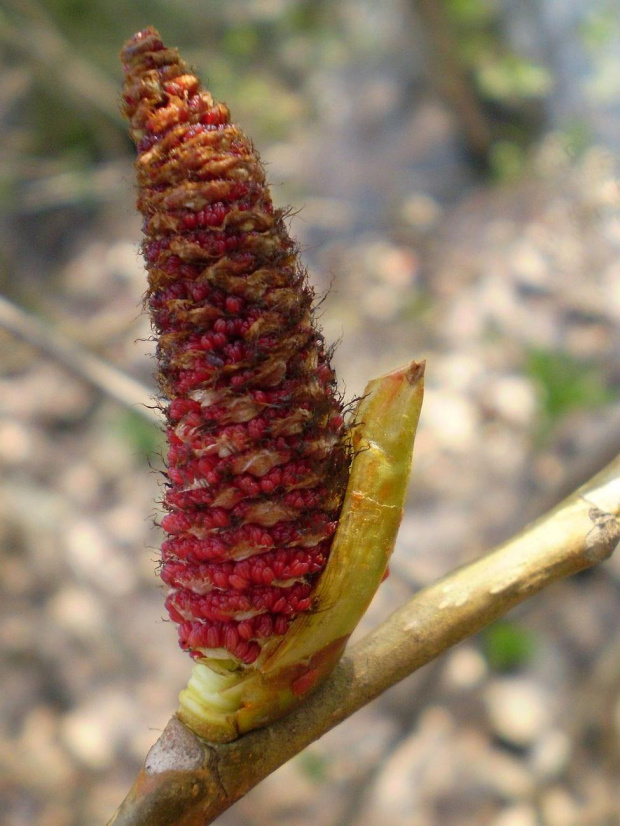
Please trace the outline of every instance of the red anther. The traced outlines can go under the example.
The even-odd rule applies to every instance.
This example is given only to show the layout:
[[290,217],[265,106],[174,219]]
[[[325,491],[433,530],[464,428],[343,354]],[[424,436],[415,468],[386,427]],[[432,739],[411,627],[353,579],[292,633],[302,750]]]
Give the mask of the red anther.
[[226,649],[233,652],[239,641],[239,637],[237,633],[236,628],[232,626],[228,626],[224,629],[223,640],[223,644]]
[[187,213],[183,216],[182,221],[183,227],[188,230],[194,229],[197,225],[198,221],[198,216],[194,213]]
[[256,417],[249,422],[247,427],[248,431],[248,436],[252,439],[256,440],[262,437],[267,427],[266,421],[262,418]]
[[251,641],[248,645],[246,653],[243,658],[243,662],[247,665],[253,664],[258,657],[261,651],[261,646],[255,641]]
[[199,283],[192,283],[188,288],[189,296],[194,303],[199,304],[205,300],[211,294],[211,287],[206,283],[197,282]]
[[222,528],[227,527],[230,523],[230,518],[228,512],[222,508],[212,508],[210,512],[210,521],[213,526],[217,528]]
[[274,633],[274,622],[270,615],[265,615],[259,616],[255,624],[254,632],[256,637],[260,639],[265,639],[271,637]]
[[184,398],[185,399],[172,399],[168,408],[168,415],[171,420],[177,421],[190,412],[200,413],[200,405],[196,400]]
[[205,640],[207,647],[212,648],[219,648],[222,644],[222,634],[220,629],[215,626],[209,626],[206,632]]
[[343,417],[339,415],[334,415],[336,416],[331,417],[328,423],[328,427],[331,432],[338,432],[342,429],[344,421]]
[[183,485],[185,480],[182,472],[178,468],[170,467],[168,470],[168,476],[169,480],[172,484],[179,485]]
[[168,612],[171,619],[175,622],[179,623],[184,622],[186,618],[181,612],[177,611],[175,606],[173,602],[168,597],[165,602],[165,606]]
[[225,303],[225,307],[228,312],[234,315],[239,313],[243,310],[244,304],[243,299],[235,296],[227,296]]
[[244,620],[237,625],[237,632],[241,640],[248,641],[253,638],[254,630],[250,621]]
[[247,656],[250,650],[250,642],[243,640],[239,640],[232,652],[236,658],[242,661],[242,662],[246,662]]
[[280,636],[284,634],[288,628],[289,620],[285,617],[281,615],[275,616],[273,627],[273,635]]
[[259,484],[260,484],[260,489],[262,493],[267,494],[273,493],[277,486],[274,482],[269,479],[262,479]]
[[276,601],[272,607],[272,611],[275,613],[284,613],[287,608],[287,603],[284,598],[280,598],[280,599]]
[[161,527],[168,533],[175,535],[188,531],[193,524],[187,514],[176,511],[164,516],[161,523]]
[[239,476],[234,480],[237,487],[249,496],[258,496],[261,492],[261,486],[252,476]]
[[316,374],[319,380],[324,383],[331,382],[334,377],[333,371],[329,365],[324,363],[319,365],[316,371]]
[[197,462],[197,471],[200,478],[207,478],[212,474],[217,466],[217,457],[201,457]]

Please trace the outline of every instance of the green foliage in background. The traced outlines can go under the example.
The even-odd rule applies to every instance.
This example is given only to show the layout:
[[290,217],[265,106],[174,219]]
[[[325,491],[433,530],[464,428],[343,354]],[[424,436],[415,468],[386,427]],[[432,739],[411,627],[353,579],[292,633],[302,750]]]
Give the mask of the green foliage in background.
[[509,183],[513,181],[518,181],[522,176],[526,167],[527,159],[527,153],[522,145],[515,141],[507,140],[498,140],[493,143],[490,154],[489,161],[490,172],[492,180],[497,183]]
[[491,0],[443,0],[458,36],[461,56],[473,75],[481,96],[489,101],[517,106],[524,100],[546,97],[552,89],[553,79],[549,69],[527,55],[518,54],[507,42],[502,28],[502,5]]
[[595,52],[608,43],[612,37],[618,34],[619,26],[617,4],[612,2],[594,7],[581,23],[580,28],[581,37],[586,47],[593,52]]
[[162,431],[139,415],[130,411],[119,411],[118,417],[116,421],[116,429],[120,436],[128,445],[131,451],[143,458],[149,460],[162,454],[164,443],[164,435]]
[[601,368],[575,359],[565,352],[539,349],[532,349],[527,356],[526,373],[534,382],[539,392],[541,408],[541,430],[544,435],[552,425],[569,413],[577,409],[601,407],[618,399],[618,393],[607,385]]
[[509,53],[493,60],[482,61],[477,71],[477,78],[479,86],[484,96],[494,100],[517,103],[522,99],[545,97],[552,89],[552,78],[549,71],[544,67],[517,55]]
[[617,42],[620,31],[620,21],[618,17],[618,6],[616,0],[598,0],[581,22],[579,32],[581,40],[589,57],[589,70],[583,85],[586,97],[596,103],[614,105],[620,93],[620,58],[618,54]]
[[577,160],[581,158],[588,149],[593,145],[595,140],[594,131],[591,125],[583,118],[576,117],[570,120],[566,123],[562,132],[562,137],[567,154],[573,159]]
[[494,671],[503,673],[510,672],[523,668],[531,660],[536,648],[535,639],[533,634],[514,623],[506,621],[498,621],[489,626],[482,634],[482,650],[490,668]]
[[329,780],[330,773],[329,770],[329,763],[325,757],[312,748],[308,748],[298,755],[295,762],[304,776],[313,783],[318,785],[324,783]]

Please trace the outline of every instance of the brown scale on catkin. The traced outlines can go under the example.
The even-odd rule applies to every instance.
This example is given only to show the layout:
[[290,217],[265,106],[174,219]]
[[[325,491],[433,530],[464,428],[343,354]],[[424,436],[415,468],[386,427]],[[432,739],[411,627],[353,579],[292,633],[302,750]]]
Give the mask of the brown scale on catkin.
[[172,619],[178,623],[180,645],[195,658],[230,656],[236,663],[253,664],[267,640],[284,634],[295,615],[311,609],[313,588],[326,564],[346,484],[349,460],[342,406],[324,339],[312,319],[313,294],[285,226],[282,211],[274,209],[258,155],[239,127],[230,122],[228,107],[215,101],[173,49],[167,49],[151,27],[134,36],[123,48],[122,59],[126,75],[123,106],[137,150],[138,206],[144,217],[144,252],[149,284],[146,300],[158,342],[159,383],[165,403],[169,449],[162,526],[168,535],[162,546],[162,579],[170,588],[166,604]]

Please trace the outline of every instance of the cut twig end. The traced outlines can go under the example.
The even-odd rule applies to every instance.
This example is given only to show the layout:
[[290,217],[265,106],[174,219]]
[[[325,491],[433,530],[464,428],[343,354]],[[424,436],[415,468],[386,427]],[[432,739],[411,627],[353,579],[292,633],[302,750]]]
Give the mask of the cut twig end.
[[165,771],[174,770],[196,770],[202,768],[205,762],[204,748],[199,738],[177,718],[173,717],[168,723],[162,734],[147,754],[144,766],[146,772],[150,775],[155,775]]
[[605,560],[612,556],[620,541],[620,520],[615,516],[593,507],[589,513],[593,526],[584,543],[584,554],[593,565]]

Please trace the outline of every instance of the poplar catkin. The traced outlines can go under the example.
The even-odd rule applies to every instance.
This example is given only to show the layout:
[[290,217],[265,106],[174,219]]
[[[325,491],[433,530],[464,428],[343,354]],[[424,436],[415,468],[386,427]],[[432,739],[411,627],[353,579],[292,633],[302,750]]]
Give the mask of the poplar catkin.
[[144,217],[144,253],[148,275],[147,303],[157,341],[158,375],[167,426],[168,447],[163,527],[168,536],[162,546],[161,577],[168,587],[167,610],[178,626],[180,645],[194,657],[227,660],[233,665],[250,665],[258,659],[267,640],[283,636],[294,617],[312,609],[313,590],[327,561],[345,490],[350,460],[341,400],[323,337],[313,318],[314,295],[284,223],[284,211],[274,208],[261,162],[250,141],[230,119],[228,108],[214,99],[173,49],[166,48],[156,30],[148,28],[132,37],[121,53],[126,77],[123,106],[137,150],[138,207]]

